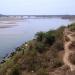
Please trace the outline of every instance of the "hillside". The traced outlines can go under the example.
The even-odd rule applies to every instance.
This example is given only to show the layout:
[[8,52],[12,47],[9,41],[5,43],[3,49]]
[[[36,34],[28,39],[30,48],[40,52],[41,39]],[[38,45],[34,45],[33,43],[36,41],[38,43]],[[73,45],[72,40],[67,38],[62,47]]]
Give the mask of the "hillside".
[[[35,38],[35,39],[29,41],[24,43],[24,44],[19,47],[18,46],[15,50],[15,52],[12,52],[10,56],[6,59],[3,59],[3,60],[0,65],[0,75],[75,75],[75,70],[74,72],[75,68],[74,66],[75,64],[74,54],[75,44],[75,40],[73,40],[75,37],[75,24],[70,24],[72,25],[68,25],[68,27],[65,27],[63,26],[55,30],[51,30],[47,32],[40,32],[36,33]],[[71,49],[71,54],[67,54],[70,52]]]

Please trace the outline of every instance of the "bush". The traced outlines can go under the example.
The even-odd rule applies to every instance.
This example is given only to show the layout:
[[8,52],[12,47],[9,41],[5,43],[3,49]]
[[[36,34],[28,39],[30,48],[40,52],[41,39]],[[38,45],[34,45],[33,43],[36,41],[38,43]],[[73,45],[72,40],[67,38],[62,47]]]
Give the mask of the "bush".
[[56,30],[56,41],[58,39],[63,40],[63,33],[65,28],[66,27],[62,26]]
[[46,33],[45,36],[44,42],[47,44],[52,45],[55,41],[55,35],[54,31],[50,31]]
[[18,47],[14,50],[19,51],[21,51],[21,49],[22,48]]
[[37,75],[49,75],[49,74],[46,69],[42,68],[38,70],[40,71],[37,72]]
[[58,59],[59,58],[55,59],[54,66],[52,67],[56,68],[60,67],[64,64]]
[[62,60],[61,62],[58,58],[54,58],[50,60],[50,69],[52,69],[60,67],[63,65]]
[[38,41],[43,41],[45,34],[44,32],[39,32],[35,35],[37,40]]
[[44,44],[40,42],[39,41],[36,45],[36,47],[35,47],[38,52],[41,53],[45,52],[46,50],[45,44]]
[[[36,71],[39,68],[39,64],[37,60],[37,53],[36,53],[36,50],[34,49],[30,51],[29,49],[28,52],[26,53],[26,55],[24,55],[24,58],[22,64],[23,67],[29,72],[33,70],[33,71]],[[23,65],[25,65],[23,66]],[[24,66],[25,66],[25,67]]]
[[14,66],[11,70],[12,71],[10,75],[20,75],[19,65],[18,64]]
[[43,43],[51,45],[54,43],[55,39],[55,32],[56,31],[52,30],[45,33],[41,32],[39,32],[37,33],[36,36],[37,41],[43,42]]
[[56,51],[57,52],[63,50],[64,50],[64,46],[63,41],[59,40],[57,40],[53,45],[51,48],[51,49]]
[[70,25],[68,25],[68,27],[71,31],[75,31],[75,23],[74,23]]
[[12,52],[10,55],[10,57],[14,56],[16,53],[17,52]]

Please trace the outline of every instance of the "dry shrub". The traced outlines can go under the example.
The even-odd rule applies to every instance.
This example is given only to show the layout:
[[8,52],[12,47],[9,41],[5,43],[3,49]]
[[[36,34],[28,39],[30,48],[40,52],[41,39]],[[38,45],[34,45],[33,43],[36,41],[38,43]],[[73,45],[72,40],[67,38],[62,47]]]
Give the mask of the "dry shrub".
[[71,53],[69,56],[69,60],[74,66],[75,64],[75,53]]
[[69,47],[70,50],[75,50],[75,41],[73,42],[72,43]]

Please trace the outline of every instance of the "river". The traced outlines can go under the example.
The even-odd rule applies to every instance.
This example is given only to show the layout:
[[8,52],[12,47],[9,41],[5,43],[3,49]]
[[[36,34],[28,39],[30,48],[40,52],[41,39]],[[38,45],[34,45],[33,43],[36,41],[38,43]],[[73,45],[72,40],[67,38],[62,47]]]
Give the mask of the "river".
[[35,32],[43,31],[47,31],[51,29],[55,29],[63,25],[67,25],[73,22],[67,19],[55,18],[50,18],[46,19],[48,18],[44,19],[43,18],[41,19],[27,19],[21,20],[11,21],[13,20],[7,21],[0,21],[0,57],[4,56],[6,54],[11,52],[17,47],[24,43],[26,41],[33,39],[35,34],[37,33]]

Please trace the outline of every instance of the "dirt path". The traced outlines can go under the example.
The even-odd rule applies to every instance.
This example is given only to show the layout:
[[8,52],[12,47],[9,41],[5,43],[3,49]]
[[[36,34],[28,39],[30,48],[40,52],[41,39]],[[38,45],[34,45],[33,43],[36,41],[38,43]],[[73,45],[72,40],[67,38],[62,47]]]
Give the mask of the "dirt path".
[[75,41],[74,37],[75,39],[75,37],[71,35],[75,34],[75,32],[72,32],[67,29],[65,29],[64,34],[68,39],[69,37],[69,41],[66,42],[66,40],[64,45],[65,51],[65,52],[63,60],[66,66],[67,65],[70,67],[71,71],[75,70],[75,65],[72,64],[69,60],[69,56],[72,52],[73,53],[75,52],[70,49],[69,50],[69,46],[73,43],[71,42]]

